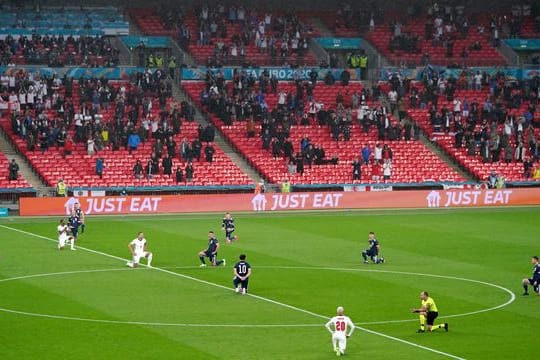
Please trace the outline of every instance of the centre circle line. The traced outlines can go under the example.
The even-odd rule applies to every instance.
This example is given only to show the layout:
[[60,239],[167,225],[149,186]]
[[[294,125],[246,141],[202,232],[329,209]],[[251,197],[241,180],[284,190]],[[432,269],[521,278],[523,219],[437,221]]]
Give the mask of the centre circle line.
[[[189,323],[143,322],[145,321],[129,321],[102,319],[96,319],[70,316],[39,313],[23,311],[0,307],[0,311],[20,315],[44,318],[87,322],[108,324],[131,325],[156,326],[165,327],[197,327],[220,328],[289,328],[312,327],[321,327],[321,324],[211,324]],[[81,270],[34,274],[0,279],[0,283],[28,279],[77,274],[108,272],[123,271],[133,271],[133,269],[127,268],[111,268],[109,269],[103,269]],[[149,268],[141,268],[137,271],[147,271],[152,270]],[[197,267],[191,266],[179,267],[189,269]]]
[[[464,313],[441,316],[438,318],[454,318],[474,315],[497,310],[507,306],[516,300],[516,296],[514,292],[502,286],[489,282],[461,277],[446,275],[420,273],[416,272],[400,271],[389,270],[351,268],[329,267],[305,266],[262,266],[257,266],[257,268],[266,269],[277,269],[316,270],[339,271],[361,272],[382,273],[417,276],[421,276],[446,279],[469,282],[492,287],[503,291],[510,295],[510,299],[501,304],[492,307]],[[379,325],[410,322],[416,322],[418,319],[405,319],[401,320],[389,320],[355,323],[358,325]],[[168,269],[195,269],[196,267],[177,266],[179,267],[164,267]]]
[[[305,270],[314,269],[323,270],[344,271],[361,272],[384,273],[405,275],[418,276],[455,280],[479,284],[495,288],[503,291],[510,295],[510,298],[504,303],[488,308],[464,313],[441,316],[438,318],[452,318],[468,316],[493,311],[507,306],[513,302],[516,298],[515,293],[508,289],[499,285],[484,281],[460,277],[455,276],[421,273],[415,272],[397,271],[389,270],[367,269],[347,268],[325,267],[295,267],[282,266],[278,267],[268,267],[278,269],[282,268],[285,269],[293,268]],[[360,323],[358,324],[367,325],[387,324],[408,322],[417,321],[416,319],[407,319],[405,320],[396,320],[380,321]]]
[[[187,323],[174,323],[131,321],[97,319],[29,312],[0,307],[0,311],[10,313],[28,316],[66,320],[81,321],[98,323],[153,326],[188,327],[210,327],[249,328],[282,328],[317,327],[321,324],[209,324]],[[512,291],[499,285],[479,280],[453,276],[386,270],[330,267],[290,266],[257,266],[262,269],[308,270],[345,271],[360,272],[383,273],[417,276],[422,276],[447,279],[470,282],[492,287],[502,290],[510,295],[510,299],[502,304],[488,308],[464,313],[441,316],[441,318],[454,318],[468,316],[496,310],[505,307],[514,301],[516,297]],[[44,277],[77,274],[122,271],[133,271],[132,269],[120,268],[111,268],[109,269],[104,269],[82,270],[35,274],[14,277],[10,278],[0,279],[0,283],[4,282]],[[391,320],[364,322],[359,322],[354,325],[379,325],[401,323],[417,321],[416,319],[404,319],[402,320]],[[166,269],[198,269],[198,266],[172,266],[162,268]],[[148,268],[142,268],[138,270],[148,271]]]

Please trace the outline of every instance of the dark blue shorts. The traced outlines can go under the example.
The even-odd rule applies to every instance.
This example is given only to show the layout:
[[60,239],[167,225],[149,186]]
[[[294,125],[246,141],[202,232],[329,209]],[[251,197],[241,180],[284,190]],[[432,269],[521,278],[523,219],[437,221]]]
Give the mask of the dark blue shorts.
[[235,288],[240,284],[243,289],[247,289],[248,287],[249,278],[245,278],[247,279],[243,281],[236,277],[233,279],[233,283]]
[[214,263],[217,256],[217,252],[216,254],[212,254],[211,252],[207,251],[206,253],[205,251],[205,256],[213,263]]
[[365,250],[366,255],[371,257],[374,256],[378,255],[378,252],[376,248],[370,248]]

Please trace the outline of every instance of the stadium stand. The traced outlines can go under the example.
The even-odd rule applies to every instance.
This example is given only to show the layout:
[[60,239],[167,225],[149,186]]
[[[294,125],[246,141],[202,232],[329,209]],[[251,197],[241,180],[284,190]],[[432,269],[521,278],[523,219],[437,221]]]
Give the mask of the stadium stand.
[[46,65],[56,67],[76,65],[96,67],[106,66],[111,67],[119,65],[119,51],[113,47],[109,38],[104,36],[80,36],[74,37],[70,35],[65,38],[62,36],[53,36],[33,34],[30,38],[22,37],[16,39],[9,34],[4,40],[0,40],[0,65],[7,65],[11,64],[20,65]]
[[[369,165],[362,165],[360,179],[352,180],[352,161],[361,157],[360,152],[366,143],[373,150],[375,144],[388,145],[393,153],[391,178],[388,182],[395,183],[399,182],[410,183],[433,181],[462,181],[465,180],[417,140],[389,140],[386,136],[378,137],[378,131],[373,126],[366,134],[356,123],[341,124],[337,141],[333,139],[335,127],[317,124],[317,120],[309,120],[309,125],[291,125],[289,137],[295,156],[290,157],[281,150],[274,154],[274,144],[281,136],[278,131],[267,150],[263,148],[263,137],[250,137],[247,133],[249,129],[249,121],[236,121],[226,123],[214,113],[209,117],[224,133],[229,140],[260,172],[272,182],[278,183],[287,178],[294,184],[334,184],[375,183],[382,182],[382,161],[378,164],[371,159]],[[361,83],[352,83],[345,87],[338,85],[325,85],[321,82],[313,91],[313,99],[320,104],[324,104],[323,108],[329,110],[338,108],[337,101],[338,96],[346,97],[347,107],[351,106],[350,100],[353,94],[360,97],[363,89]],[[204,101],[201,95],[207,85],[201,82],[184,82],[183,86],[194,100],[211,111],[212,105]],[[265,101],[270,112],[279,106],[279,93],[266,93]],[[297,90],[294,82],[280,83],[277,90],[292,94]],[[314,148],[301,151],[301,140],[307,137]],[[325,156],[317,161],[317,149],[323,149]],[[254,128],[255,133],[261,134],[262,124],[258,123]],[[292,160],[296,165],[295,171],[290,171],[288,166]],[[305,164],[303,175],[297,167],[299,162]],[[356,120],[356,111],[350,111],[349,115]],[[346,142],[345,137],[350,130],[350,139]],[[390,116],[391,123],[396,127],[396,121]],[[309,158],[315,153],[311,166]],[[376,106],[370,101],[370,106]],[[306,116],[309,111],[306,106]]]
[[86,8],[78,7],[50,7],[37,9],[35,8],[10,8],[6,4],[0,14],[0,39],[10,35],[16,38],[23,36],[31,37],[34,34],[57,36],[62,35],[66,37],[70,35],[74,36],[83,35],[108,35],[112,36],[121,35],[127,35],[129,31],[129,23],[123,19],[123,14],[115,7]]
[[313,19],[317,19],[337,37],[358,37],[362,35],[368,30],[370,21],[373,18],[374,23],[378,23],[383,17],[382,9],[372,5],[354,10],[350,7],[350,4],[343,4],[335,11],[304,11],[299,13],[299,17],[305,22],[315,25]]
[[486,22],[480,20],[479,26],[465,25],[466,17],[461,18],[462,23],[452,22],[444,15],[431,17],[427,16],[420,16],[405,20],[396,20],[376,27],[373,31],[366,34],[366,39],[370,40],[376,48],[392,62],[418,66],[427,64],[448,65],[458,65],[465,64],[469,66],[500,66],[506,64],[506,60],[498,51],[494,45],[494,41]]
[[9,174],[8,168],[10,161],[4,154],[0,153],[0,189],[16,189],[27,188],[29,189],[33,187],[19,174],[17,180],[9,180],[8,176]]
[[196,60],[200,64],[205,64],[210,66],[255,64],[260,65],[289,65],[312,66],[317,65],[316,57],[308,50],[310,38],[316,34],[311,27],[306,27],[296,16],[277,13],[260,13],[253,10],[232,6],[226,9],[222,6],[210,9],[206,5],[199,8],[183,12],[175,17],[169,10],[161,9],[158,14],[151,9],[130,9],[129,13],[144,33],[151,35],[166,35],[173,36]]
[[[457,89],[448,85],[449,81],[432,79],[438,89],[434,94],[431,86],[418,82],[411,85],[407,101],[409,115],[426,133],[458,163],[481,181],[485,181],[492,172],[504,177],[508,181],[532,181],[532,172],[539,157],[540,114],[537,109],[537,97],[540,83],[538,79],[529,80],[526,87],[502,75],[490,77],[485,73],[482,77],[482,85],[472,90],[467,84],[476,84],[472,78],[480,74],[470,74],[468,80],[461,82]],[[524,162],[531,161],[529,171],[526,171]],[[425,102],[426,109],[420,107],[420,102]],[[423,99],[417,102],[412,98]],[[389,90],[391,86],[387,86],[384,90]]]
[[88,10],[76,9],[53,8],[39,11],[33,10],[13,10],[5,9],[0,15],[0,65],[22,65],[26,64],[56,66],[80,65],[97,67],[102,66],[119,66],[119,52],[111,43],[110,36],[127,34],[129,30],[129,24],[122,20],[123,16],[116,8],[107,8]]
[[540,17],[538,17],[538,8],[532,9],[530,4],[520,4],[513,4],[509,11],[497,14],[497,22],[508,26],[511,39],[512,38],[540,38]]
[[431,64],[451,66],[498,66],[505,65],[506,61],[497,49],[497,43],[503,36],[502,29],[515,27],[514,32],[508,35],[515,37],[532,29],[536,21],[530,16],[521,18],[513,17],[514,21],[502,15],[469,14],[465,8],[460,6],[448,8],[444,7],[423,11],[410,7],[404,12],[384,11],[378,8],[354,10],[347,6],[342,6],[335,12],[323,12],[317,11],[302,13],[301,18],[311,19],[317,18],[338,37],[362,37],[367,40],[392,63],[416,66]]
[[143,33],[147,35],[158,36],[166,36],[177,37],[179,32],[172,27],[172,23],[169,27],[166,22],[163,21],[161,16],[156,13],[153,8],[128,8],[128,13],[133,20]]
[[[158,186],[186,185],[190,186],[223,185],[246,185],[252,182],[228,157],[217,145],[213,144],[214,152],[212,162],[206,161],[204,152],[207,142],[203,140],[200,160],[193,159],[194,172],[192,181],[186,181],[185,170],[182,182],[177,183],[174,172],[179,165],[183,171],[190,159],[179,160],[178,146],[185,137],[192,144],[195,139],[200,138],[198,127],[194,122],[184,121],[192,116],[186,113],[188,105],[181,106],[173,103],[162,78],[147,71],[146,75],[139,74],[134,83],[120,82],[108,82],[103,79],[86,79],[83,86],[77,81],[70,85],[62,84],[59,79],[53,83],[55,90],[50,89],[54,100],[49,109],[39,101],[26,111],[15,112],[21,104],[14,104],[11,119],[8,113],[0,121],[1,126],[47,184],[54,187],[59,178],[63,178],[70,187],[89,188],[103,187]],[[172,175],[163,175],[162,159],[168,151],[164,145],[163,156],[153,154],[158,148],[155,142],[163,135],[153,135],[139,145],[136,150],[129,151],[127,147],[128,136],[132,129],[143,136],[145,125],[152,134],[172,135],[175,142]],[[174,134],[171,111],[177,109],[178,119],[182,122],[179,133]],[[157,162],[158,170],[150,176],[146,176],[147,170],[145,166],[151,157]],[[133,175],[133,168],[137,159],[141,159],[144,169],[139,180]],[[99,158],[103,159],[104,169],[102,177],[96,174],[96,163]],[[34,86],[41,86],[39,78]],[[25,86],[23,82],[17,86]]]

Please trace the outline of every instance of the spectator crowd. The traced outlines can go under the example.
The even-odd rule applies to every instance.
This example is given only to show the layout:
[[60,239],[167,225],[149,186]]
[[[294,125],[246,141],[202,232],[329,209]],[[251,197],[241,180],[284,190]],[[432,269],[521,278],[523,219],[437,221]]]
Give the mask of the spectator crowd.
[[25,36],[15,38],[9,34],[4,40],[0,40],[0,65],[13,65],[19,63],[27,64],[46,65],[54,67],[58,67],[74,65],[93,67],[103,66],[112,67],[119,65],[119,50],[112,46],[110,38],[103,36],[69,36],[65,37],[62,35],[57,36],[41,35],[36,33],[29,38]]

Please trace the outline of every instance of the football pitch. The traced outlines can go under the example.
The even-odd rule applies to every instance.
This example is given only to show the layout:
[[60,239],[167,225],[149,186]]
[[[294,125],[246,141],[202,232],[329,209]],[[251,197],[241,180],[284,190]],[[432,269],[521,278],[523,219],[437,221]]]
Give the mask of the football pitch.
[[[336,357],[324,324],[340,304],[358,327],[348,341],[346,359],[523,359],[536,353],[536,329],[540,316],[540,296],[522,296],[521,278],[531,276],[531,255],[540,255],[539,230],[540,207],[520,208],[460,209],[234,214],[239,242],[225,244],[220,226],[223,214],[188,215],[87,217],[86,232],[79,238],[78,251],[56,250],[56,228],[59,218],[9,218],[0,222],[0,359],[328,359]],[[417,316],[409,310],[420,305],[419,292],[426,289],[437,303],[440,316],[437,322],[449,322],[449,332],[415,333],[419,326]],[[152,270],[143,266],[133,270],[125,266],[129,256],[127,245],[142,230],[154,255]],[[248,296],[237,295],[232,288],[232,267],[241,253],[245,253],[253,270]],[[227,259],[227,266],[200,268],[197,253],[207,245],[208,230],[216,231],[221,245],[218,257]],[[361,251],[366,248],[368,231],[376,232],[386,264],[362,264]]]

